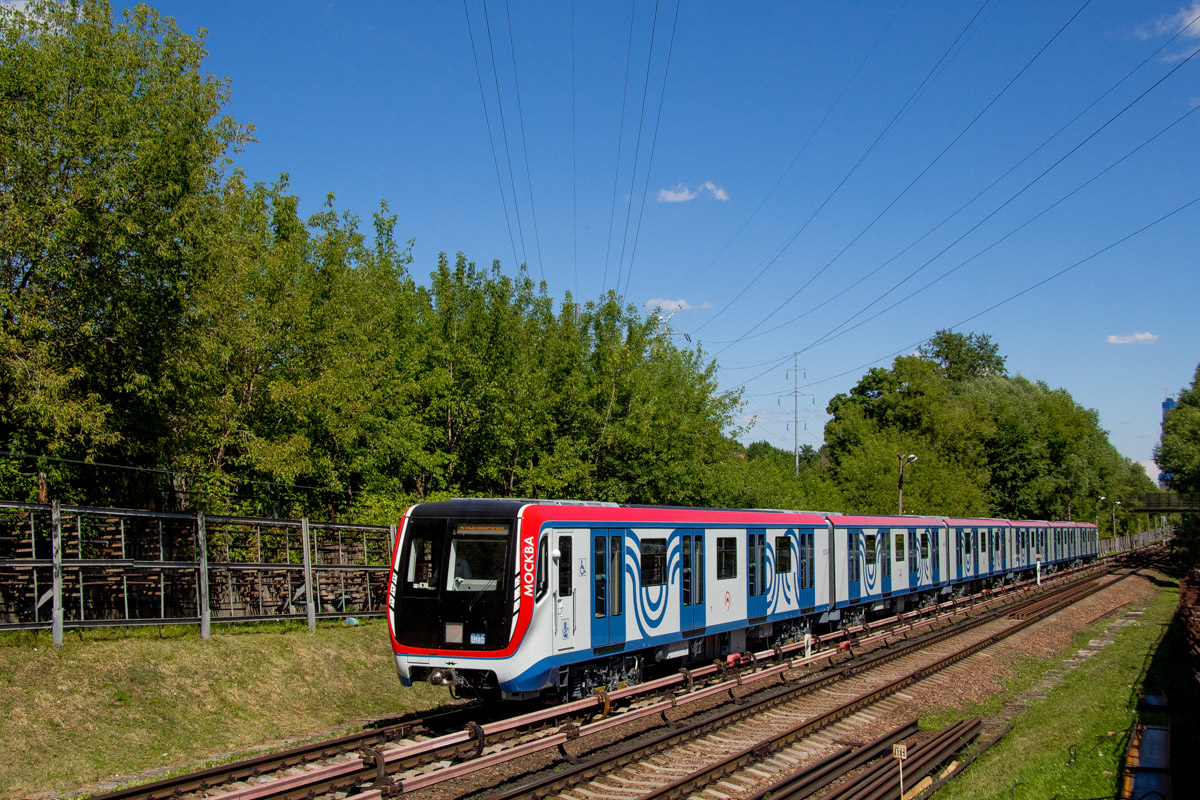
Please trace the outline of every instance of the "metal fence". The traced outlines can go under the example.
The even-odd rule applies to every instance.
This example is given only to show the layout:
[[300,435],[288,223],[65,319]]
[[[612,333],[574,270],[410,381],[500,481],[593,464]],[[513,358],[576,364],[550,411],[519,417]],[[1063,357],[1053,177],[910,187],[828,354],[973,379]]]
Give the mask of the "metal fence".
[[211,623],[306,619],[311,629],[317,618],[382,615],[385,610],[386,583],[395,526],[366,526],[291,520],[265,519],[64,506],[54,502],[47,504],[0,502],[0,630],[51,629],[55,644],[61,644],[63,627],[200,624],[202,638],[208,638]]
[[1101,556],[1117,552],[1123,552],[1141,548],[1160,540],[1165,539],[1173,530],[1169,528],[1158,528],[1124,536],[1104,538],[1098,541],[1098,551]]

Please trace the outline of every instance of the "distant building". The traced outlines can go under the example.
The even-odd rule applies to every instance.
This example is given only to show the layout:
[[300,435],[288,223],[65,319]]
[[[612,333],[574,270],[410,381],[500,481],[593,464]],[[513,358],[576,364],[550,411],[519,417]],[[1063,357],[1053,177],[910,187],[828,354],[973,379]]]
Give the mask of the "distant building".
[[[1162,419],[1164,424],[1169,412],[1177,406],[1177,401],[1169,397],[1162,402]],[[1168,489],[1170,481],[1174,474],[1160,472],[1158,476],[1158,487],[1161,489]]]

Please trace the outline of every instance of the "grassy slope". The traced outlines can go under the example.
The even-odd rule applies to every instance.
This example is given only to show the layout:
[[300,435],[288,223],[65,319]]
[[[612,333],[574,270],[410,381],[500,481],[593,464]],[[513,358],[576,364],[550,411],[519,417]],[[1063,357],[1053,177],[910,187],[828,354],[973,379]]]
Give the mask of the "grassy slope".
[[[1178,604],[1178,589],[1170,586],[1150,604],[1139,622],[1117,633],[1113,643],[1066,675],[1043,702],[1039,702],[1015,718],[1015,729],[965,773],[938,793],[939,800],[968,800],[1011,796],[1016,798],[1097,797],[1114,795],[1129,731],[1135,719],[1137,700],[1148,666]],[[1026,687],[1034,675],[1046,671],[1043,665],[1014,681],[1014,691]],[[1069,656],[1095,634],[1095,630],[1080,635],[1063,657]],[[1070,748],[1076,745],[1076,756],[1072,764]]]
[[159,768],[195,765],[217,753],[238,752],[267,742],[356,727],[359,720],[430,707],[448,700],[445,690],[401,687],[396,675],[385,624],[375,619],[354,627],[338,623],[321,624],[314,635],[301,625],[272,625],[232,629],[216,625],[210,641],[201,641],[195,628],[137,631],[85,632],[83,641],[72,632],[60,651],[51,646],[48,636],[10,635],[0,639],[0,797],[21,797],[51,790],[71,792],[100,780]]

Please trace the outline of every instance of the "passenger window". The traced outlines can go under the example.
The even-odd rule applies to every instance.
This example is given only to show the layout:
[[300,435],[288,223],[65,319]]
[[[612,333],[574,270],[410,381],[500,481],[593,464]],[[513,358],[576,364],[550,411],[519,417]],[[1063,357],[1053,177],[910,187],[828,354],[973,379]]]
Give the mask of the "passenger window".
[[622,572],[623,556],[623,536],[610,536],[610,566],[609,573],[613,580],[610,601],[610,616],[621,616],[623,612],[623,576]]
[[737,578],[737,554],[736,539],[732,537],[719,537],[717,541],[718,549],[717,555],[718,561],[717,579],[721,580]]
[[603,536],[599,536],[594,539],[593,565],[594,587],[594,614],[596,618],[604,618],[607,614],[607,574],[606,541]]
[[785,574],[792,572],[792,556],[791,543],[787,536],[779,536],[775,538],[775,570],[776,574]]
[[666,539],[642,539],[641,546],[641,586],[657,586],[666,584]]
[[570,597],[573,591],[572,582],[572,539],[567,537],[559,538],[559,552],[560,556],[558,565],[559,585],[558,593],[559,597]]

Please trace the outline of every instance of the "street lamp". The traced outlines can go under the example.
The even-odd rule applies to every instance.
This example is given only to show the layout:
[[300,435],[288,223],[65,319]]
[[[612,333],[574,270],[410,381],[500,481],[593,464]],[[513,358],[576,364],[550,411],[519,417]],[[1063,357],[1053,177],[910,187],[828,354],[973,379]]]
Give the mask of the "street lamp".
[[898,515],[903,515],[903,479],[905,466],[916,461],[918,457],[914,454],[905,455],[903,454],[897,454],[899,462],[898,497]]
[[1112,508],[1112,517],[1113,533],[1114,539],[1117,535],[1116,522],[1116,507],[1121,505],[1121,501],[1114,501]]

